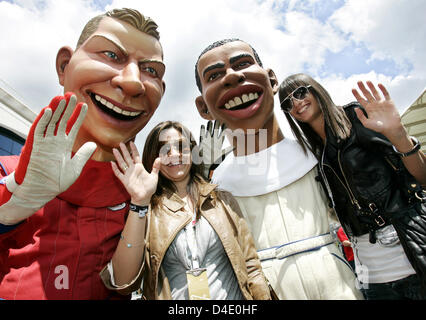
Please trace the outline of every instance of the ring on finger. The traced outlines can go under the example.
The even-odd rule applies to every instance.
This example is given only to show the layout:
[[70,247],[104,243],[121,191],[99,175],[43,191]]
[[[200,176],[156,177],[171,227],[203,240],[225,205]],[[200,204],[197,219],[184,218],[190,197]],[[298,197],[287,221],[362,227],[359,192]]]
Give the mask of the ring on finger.
[[129,168],[129,167],[125,165],[123,168],[124,172]]

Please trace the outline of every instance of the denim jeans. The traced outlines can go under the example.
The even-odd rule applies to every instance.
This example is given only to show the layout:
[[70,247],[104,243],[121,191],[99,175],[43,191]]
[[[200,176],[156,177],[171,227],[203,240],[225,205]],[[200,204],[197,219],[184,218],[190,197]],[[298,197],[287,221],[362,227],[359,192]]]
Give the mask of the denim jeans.
[[366,300],[404,300],[408,299],[411,300],[426,300],[426,295],[422,288],[419,280],[416,274],[415,274],[408,277],[398,280],[392,282],[384,283],[376,283],[364,284],[365,288],[360,288]]

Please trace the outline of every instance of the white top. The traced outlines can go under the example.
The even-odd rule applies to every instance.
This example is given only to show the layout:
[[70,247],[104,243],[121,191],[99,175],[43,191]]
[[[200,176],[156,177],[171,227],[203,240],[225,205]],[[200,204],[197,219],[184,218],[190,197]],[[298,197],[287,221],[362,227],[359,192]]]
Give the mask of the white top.
[[[193,228],[192,221],[178,233],[165,254],[162,265],[170,285],[173,300],[189,300],[188,287],[186,272],[191,269],[199,267],[206,268],[210,295],[212,300],[245,300],[241,291],[236,277],[231,264],[219,237],[206,219],[202,216],[197,222],[194,236],[197,244],[197,249],[195,253],[190,243],[190,232]],[[193,254],[196,254],[197,265],[194,265],[194,259]]]
[[363,283],[385,283],[402,279],[410,275],[415,274],[415,271],[408,260],[401,244],[390,247],[381,246],[377,241],[374,245],[369,242],[369,233],[358,237],[352,237],[351,240],[353,246],[356,269],[359,281]]
[[302,177],[313,168],[317,164],[317,160],[309,151],[306,156],[300,145],[294,140],[286,138],[281,141],[262,151],[246,156],[235,157],[233,153],[229,154],[225,159],[213,173],[212,182],[218,184],[221,188],[230,192],[235,196],[255,196],[264,194],[278,190],[296,181]]

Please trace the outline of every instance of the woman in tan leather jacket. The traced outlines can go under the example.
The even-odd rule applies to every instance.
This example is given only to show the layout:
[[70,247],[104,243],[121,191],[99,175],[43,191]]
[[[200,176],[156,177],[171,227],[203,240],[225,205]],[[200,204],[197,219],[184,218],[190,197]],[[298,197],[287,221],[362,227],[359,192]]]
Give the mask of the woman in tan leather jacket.
[[151,131],[146,140],[142,162],[134,143],[130,143],[131,154],[124,144],[120,144],[121,152],[114,150],[117,163],[112,164],[114,172],[126,188],[131,197],[130,211],[117,248],[111,261],[101,272],[101,276],[106,286],[123,294],[128,294],[140,288],[143,279],[143,296],[148,299],[258,299],[270,299],[270,292],[261,268],[252,237],[243,218],[238,205],[230,193],[216,190],[216,186],[205,181],[201,175],[201,166],[192,162],[192,152],[196,144],[189,130],[177,122],[166,121],[159,124]]

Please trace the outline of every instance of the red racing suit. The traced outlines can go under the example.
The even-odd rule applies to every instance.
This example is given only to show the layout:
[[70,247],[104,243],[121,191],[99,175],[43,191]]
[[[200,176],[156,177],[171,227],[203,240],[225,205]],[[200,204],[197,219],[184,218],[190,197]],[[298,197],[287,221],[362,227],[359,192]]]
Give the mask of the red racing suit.
[[[100,162],[88,160],[80,176],[68,190],[62,193],[13,229],[0,235],[0,298],[8,300],[21,299],[105,299],[124,297],[106,289],[98,273],[110,260],[115,250],[124,225],[130,198],[126,190],[115,176],[109,162]],[[15,156],[0,157],[1,177],[10,174],[17,166],[19,157]],[[1,199],[2,191],[7,187],[0,183],[0,205],[9,199]]]

